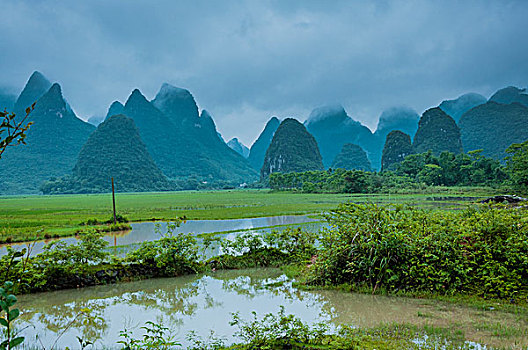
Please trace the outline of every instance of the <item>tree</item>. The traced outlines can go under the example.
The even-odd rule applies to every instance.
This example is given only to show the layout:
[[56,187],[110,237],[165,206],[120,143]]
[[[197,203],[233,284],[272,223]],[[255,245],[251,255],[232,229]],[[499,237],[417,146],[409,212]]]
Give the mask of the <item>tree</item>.
[[26,108],[26,113],[25,117],[18,121],[16,120],[16,116],[14,113],[10,113],[6,111],[0,112],[0,118],[1,122],[0,127],[0,159],[8,146],[16,145],[21,144],[25,144],[26,133],[29,128],[32,124],[32,122],[26,122],[31,112],[35,108],[35,103],[30,107]]
[[507,161],[507,170],[514,185],[516,189],[524,193],[528,193],[528,140],[522,143],[515,143],[508,147],[506,151],[509,155],[506,157]]

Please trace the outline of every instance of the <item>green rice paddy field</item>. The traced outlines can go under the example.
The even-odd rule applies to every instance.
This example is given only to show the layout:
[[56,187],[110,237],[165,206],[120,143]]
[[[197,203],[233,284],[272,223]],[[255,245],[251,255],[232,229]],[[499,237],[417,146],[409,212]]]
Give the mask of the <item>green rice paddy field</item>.
[[[169,220],[184,216],[190,219],[231,219],[285,215],[318,214],[333,209],[340,203],[347,201],[385,203],[399,203],[428,208],[440,208],[451,209],[470,204],[495,194],[492,189],[478,188],[442,188],[438,187],[412,194],[309,194],[294,192],[272,192],[265,190],[187,191],[152,193],[116,193],[117,212],[132,221]],[[86,229],[82,224],[90,219],[105,221],[112,217],[112,201],[111,194],[89,194],[83,195],[31,196],[10,196],[0,197],[0,242],[33,240],[57,236],[73,235],[76,231]]]

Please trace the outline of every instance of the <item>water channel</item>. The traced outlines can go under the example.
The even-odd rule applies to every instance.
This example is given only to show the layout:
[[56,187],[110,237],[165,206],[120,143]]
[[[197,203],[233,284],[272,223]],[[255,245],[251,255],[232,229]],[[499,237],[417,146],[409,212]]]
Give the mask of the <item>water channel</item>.
[[[318,229],[322,226],[318,219],[311,218],[305,215],[287,215],[283,216],[267,217],[223,220],[189,220],[181,224],[173,233],[179,232],[201,234],[205,233],[222,232],[226,234],[230,232],[234,234],[244,230],[267,230],[284,228],[289,225],[295,225],[314,224],[308,229]],[[163,233],[166,232],[167,222],[140,222],[131,224],[132,229],[130,231],[106,234],[103,239],[109,243],[109,247],[118,246],[131,246],[144,241],[151,241],[161,238],[159,232]],[[0,256],[5,255],[7,246],[11,246],[14,250],[21,250],[27,247],[27,243],[15,243],[0,245]],[[32,255],[40,253],[45,245],[53,240],[40,240],[35,243],[32,251]],[[58,238],[68,244],[73,244],[78,241],[76,237]],[[157,224],[161,225],[158,233],[156,229]]]

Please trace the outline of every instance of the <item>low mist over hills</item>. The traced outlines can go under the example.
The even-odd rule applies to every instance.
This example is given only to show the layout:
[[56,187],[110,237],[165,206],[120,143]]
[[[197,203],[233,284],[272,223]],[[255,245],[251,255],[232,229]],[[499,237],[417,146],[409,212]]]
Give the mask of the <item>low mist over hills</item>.
[[512,86],[498,90],[495,94],[490,97],[489,101],[498,103],[503,104],[510,104],[516,102],[528,107],[528,94],[525,89],[520,89],[516,87]]
[[[28,119],[34,123],[28,133],[27,144],[9,148],[3,155],[0,171],[0,194],[39,193],[40,186],[50,193],[107,191],[109,173],[119,174],[122,191],[152,191],[173,189],[230,188],[252,183],[265,178],[272,172],[283,172],[338,168],[372,170],[389,169],[409,154],[431,151],[436,155],[446,150],[455,153],[483,149],[483,154],[503,161],[508,145],[528,140],[528,111],[526,90],[513,87],[499,89],[488,101],[479,94],[469,93],[452,100],[444,100],[439,107],[429,109],[420,117],[409,107],[391,107],[381,114],[375,132],[350,117],[341,105],[330,105],[314,109],[303,124],[291,117],[281,123],[277,117],[271,117],[250,150],[235,137],[226,143],[217,131],[213,117],[204,108],[200,111],[192,92],[164,83],[153,100],[147,99],[139,89],[134,89],[124,104],[115,100],[109,107],[103,123],[101,117],[92,117],[89,124],[78,118],[63,96],[61,86],[50,82],[41,72],[34,72],[17,98],[8,93],[0,93],[0,104],[23,118],[26,108],[36,102],[35,108]],[[122,159],[115,159],[107,151],[112,148],[122,153]],[[135,176],[139,172],[148,177],[148,181]],[[126,153],[126,144],[136,155]],[[115,166],[105,161],[113,158]],[[94,125],[100,125],[96,133]]]
[[414,135],[418,128],[418,123],[420,116],[413,109],[406,107],[394,107],[384,111],[379,118],[379,121],[374,135],[384,142],[389,133],[394,130],[399,130],[410,135]]
[[458,123],[462,115],[469,110],[479,105],[486,103],[487,99],[483,96],[479,94],[473,93],[467,93],[453,100],[446,100],[442,102],[439,106],[444,112],[450,116]]
[[318,143],[325,168],[330,167],[334,159],[341,150],[344,144],[351,143],[361,146],[369,154],[376,148],[374,137],[371,131],[365,126],[351,118],[346,112],[342,106],[337,105],[325,106],[314,109],[304,124],[309,132],[314,136]]

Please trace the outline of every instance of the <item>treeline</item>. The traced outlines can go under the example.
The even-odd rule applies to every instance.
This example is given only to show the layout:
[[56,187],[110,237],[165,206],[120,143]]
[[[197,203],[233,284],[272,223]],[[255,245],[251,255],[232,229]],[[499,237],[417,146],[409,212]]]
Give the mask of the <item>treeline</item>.
[[338,168],[340,169],[329,169],[325,171],[314,171],[282,173],[272,173],[269,178],[269,187],[274,190],[300,190],[306,193],[376,193],[388,188],[418,188],[420,184],[413,182],[408,176],[400,176],[390,172],[377,173],[358,170],[349,170]]
[[503,165],[497,160],[483,156],[481,150],[457,154],[446,151],[436,156],[430,151],[422,153],[408,155],[401,163],[397,164],[390,171],[376,172],[371,172],[359,170],[329,169],[325,171],[310,171],[295,173],[272,173],[269,178],[269,187],[274,190],[300,190],[307,193],[372,193],[403,189],[418,189],[427,186],[507,186],[524,193],[528,188],[528,141],[522,144],[515,144],[508,148],[510,155],[507,159],[507,164]]

